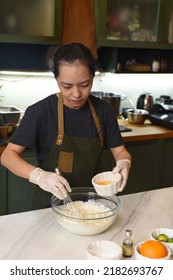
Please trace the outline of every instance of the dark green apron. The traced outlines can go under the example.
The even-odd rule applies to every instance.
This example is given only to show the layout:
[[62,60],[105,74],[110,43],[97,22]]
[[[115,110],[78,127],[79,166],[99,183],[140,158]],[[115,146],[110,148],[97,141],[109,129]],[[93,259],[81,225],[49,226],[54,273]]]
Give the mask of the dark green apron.
[[[57,166],[62,170],[63,177],[67,179],[71,187],[92,187],[91,180],[93,176],[101,171],[101,158],[103,150],[103,136],[101,127],[100,122],[97,116],[94,108],[89,98],[87,100],[97,129],[98,131],[99,137],[95,138],[83,138],[75,137],[64,135],[64,120],[63,103],[63,99],[61,93],[59,93],[58,98],[58,133],[56,141],[52,146],[47,156],[40,165],[41,168],[47,171],[54,171]],[[42,190],[41,188],[37,187],[34,192],[33,203],[33,208],[38,209],[48,207],[50,207],[50,202],[51,194]]]

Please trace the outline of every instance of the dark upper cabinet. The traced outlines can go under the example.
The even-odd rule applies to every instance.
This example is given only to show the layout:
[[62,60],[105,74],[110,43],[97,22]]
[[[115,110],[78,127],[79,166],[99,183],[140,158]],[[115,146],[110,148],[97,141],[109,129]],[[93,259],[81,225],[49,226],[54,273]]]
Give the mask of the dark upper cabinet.
[[97,58],[96,36],[94,14],[94,4],[93,0],[17,0],[13,1],[9,0],[3,0],[0,4],[0,70],[49,70],[49,63],[56,48],[60,44],[64,44],[74,42],[81,42],[90,48],[93,54],[94,58]]
[[94,0],[95,6],[95,12],[97,36],[97,42],[98,46],[126,47],[139,48],[172,48],[173,40],[173,0],[101,0]]
[[62,0],[14,0],[16,1],[8,0],[0,0],[0,42],[5,43],[21,43],[44,44],[56,44],[60,43],[61,37],[62,13]]

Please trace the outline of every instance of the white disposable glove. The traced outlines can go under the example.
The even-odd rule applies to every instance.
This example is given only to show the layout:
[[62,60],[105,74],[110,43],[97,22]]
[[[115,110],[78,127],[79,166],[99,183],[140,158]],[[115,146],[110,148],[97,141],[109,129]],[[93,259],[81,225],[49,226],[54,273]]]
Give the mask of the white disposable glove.
[[31,182],[40,186],[43,190],[51,193],[60,199],[64,199],[67,195],[67,192],[71,192],[71,189],[69,184],[67,180],[63,177],[56,173],[50,172],[45,171],[40,168],[35,168],[29,175],[29,182]]
[[117,163],[112,172],[115,174],[116,173],[120,173],[122,177],[121,185],[119,190],[121,193],[125,187],[127,182],[129,171],[131,167],[131,161],[127,159],[120,159],[122,160],[118,160]]

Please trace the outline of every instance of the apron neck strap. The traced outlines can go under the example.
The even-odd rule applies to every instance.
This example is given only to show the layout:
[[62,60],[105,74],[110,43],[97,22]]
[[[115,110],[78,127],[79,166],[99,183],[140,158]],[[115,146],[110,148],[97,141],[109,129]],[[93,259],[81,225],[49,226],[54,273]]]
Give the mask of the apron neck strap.
[[103,147],[103,134],[101,126],[100,121],[97,115],[93,105],[89,97],[88,97],[87,101],[91,111],[94,121],[95,124],[98,132],[101,144],[101,147]]
[[61,145],[63,141],[64,135],[64,119],[63,104],[63,100],[62,95],[60,92],[58,95],[58,133],[56,143],[57,145]]
[[[64,135],[64,119],[63,104],[63,100],[62,95],[60,92],[58,95],[58,133],[56,143],[57,145],[61,145],[63,141]],[[94,121],[95,124],[98,132],[101,144],[101,147],[103,147],[103,134],[101,126],[100,121],[97,115],[93,105],[89,97],[88,97],[87,101],[93,117]]]

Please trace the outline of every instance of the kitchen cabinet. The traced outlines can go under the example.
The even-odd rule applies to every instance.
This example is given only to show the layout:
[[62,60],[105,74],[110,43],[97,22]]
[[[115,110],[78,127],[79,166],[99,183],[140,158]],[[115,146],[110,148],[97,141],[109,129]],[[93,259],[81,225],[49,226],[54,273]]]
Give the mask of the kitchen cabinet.
[[[4,167],[0,165],[0,180],[1,184],[0,191],[0,215],[16,213],[21,212],[28,211],[32,209],[32,197],[34,189],[36,186],[28,181],[28,180],[21,178],[15,175],[8,170]],[[34,151],[26,150],[22,155],[23,158],[28,162],[36,166],[37,166],[37,162],[35,157],[35,153]]]
[[13,1],[9,0],[4,0],[6,1],[1,1],[0,8],[0,42],[22,43],[45,44],[56,44],[60,43],[61,35],[62,9],[62,0],[17,0]]
[[[144,191],[150,190],[154,185],[156,186],[161,185],[159,181],[157,185],[153,182],[155,182],[156,163],[157,145],[157,141],[153,140],[151,141],[142,141],[125,143],[125,146],[132,156],[133,160],[128,180],[126,187],[122,193],[122,194],[126,194]],[[103,157],[103,165],[104,170],[112,170],[113,167],[115,167],[115,163],[111,154],[108,150],[106,155],[106,151]],[[172,182],[173,184],[173,180],[172,178]]]
[[13,1],[9,0],[3,0],[0,4],[0,70],[21,71],[49,71],[49,57],[52,52],[52,45],[57,45],[61,43],[62,21],[62,0],[17,0]]
[[8,212],[6,210],[7,208],[7,175],[6,177],[7,173],[6,167],[5,169],[4,167],[0,165],[0,215],[4,215]]
[[[173,163],[173,152],[171,152],[173,145],[173,139],[152,139],[154,140],[125,142],[125,146],[132,156],[132,164],[128,180],[126,187],[121,194],[127,194],[139,192],[146,191],[157,188],[161,188],[173,185],[173,176],[171,172],[172,167]],[[115,163],[110,151],[107,150],[103,156],[103,163],[102,167],[106,170],[112,170],[113,167],[115,167]]]
[[[40,6],[40,11],[43,11],[48,17],[47,21],[43,19],[40,29],[31,29],[29,32],[29,27],[25,24],[22,29],[10,31],[9,29],[5,31],[4,25],[0,26],[0,62],[1,60],[0,69],[3,70],[21,70],[30,71],[34,70],[39,71],[45,71],[50,70],[50,65],[49,60],[51,60],[53,54],[58,45],[74,42],[81,42],[90,48],[94,57],[97,58],[97,51],[93,0],[34,0],[30,1],[26,0],[25,1],[17,0],[15,3],[19,9],[20,5],[18,4],[22,2],[21,8],[26,12],[24,8],[29,2],[29,12],[36,7],[36,11]],[[2,20],[4,17],[4,13],[7,17],[7,9],[2,9],[3,13]],[[11,6],[15,5],[10,1]],[[48,25],[47,22],[50,18],[50,22]],[[42,13],[39,11],[40,18]],[[34,20],[29,22],[33,24]],[[47,26],[50,26],[47,32]],[[17,11],[16,7],[13,12]],[[6,0],[7,4],[10,0]],[[6,7],[5,2],[3,7]],[[0,22],[1,24],[1,17]]]
[[[126,187],[121,193],[122,195],[127,194],[151,190],[173,186],[173,175],[172,171],[173,161],[173,142],[172,131],[168,129],[158,129],[157,135],[154,135],[154,131],[153,126],[147,128],[151,135],[149,133],[146,135],[142,134],[135,136],[135,129],[130,133],[124,132],[124,141],[127,150],[131,153],[133,161]],[[34,189],[37,187],[26,180],[16,176],[2,166],[0,166],[0,215],[9,214],[32,210],[32,197]],[[103,171],[110,170],[115,166],[115,162],[110,151],[105,149],[101,161],[101,166]],[[32,164],[37,165],[34,151],[27,150],[22,154],[23,158]],[[163,138],[165,134],[169,138]],[[127,134],[131,135],[130,137],[126,136]],[[141,128],[144,131],[145,127]]]
[[168,33],[165,34],[168,35],[168,43],[172,44],[173,42],[173,0],[170,0],[170,6],[168,6],[169,11],[168,12],[168,25],[169,23],[168,28]]
[[[135,142],[131,142],[125,143],[126,147],[131,154],[133,159],[132,166],[129,175],[128,181],[126,187],[123,192],[123,194],[139,192],[168,186],[165,182],[165,175],[162,169],[165,160],[163,156],[166,146],[165,139],[158,139],[156,140],[143,141]],[[173,183],[173,176],[169,173],[169,178],[170,182],[169,186],[172,185]]]
[[100,63],[100,67],[104,71],[127,73],[145,73],[154,72],[152,65],[154,60],[158,60],[160,66],[157,72],[164,73],[172,73],[173,69],[173,56],[172,52],[173,46],[173,0],[134,0],[94,0],[95,6],[96,31],[97,37],[98,55],[98,59]]
[[95,13],[96,19],[97,37],[97,41],[99,46],[133,47],[143,48],[150,47],[150,48],[157,44],[162,44],[162,46],[166,43],[172,43],[173,41],[172,31],[173,11],[173,1],[171,0],[166,1],[162,0],[101,0],[95,0]]
[[172,165],[173,167],[173,139],[165,139],[164,146],[164,151],[162,156],[163,158],[161,167],[160,172],[161,173],[163,174],[163,178],[162,179],[161,184],[165,186],[170,186],[172,184],[173,180]]

